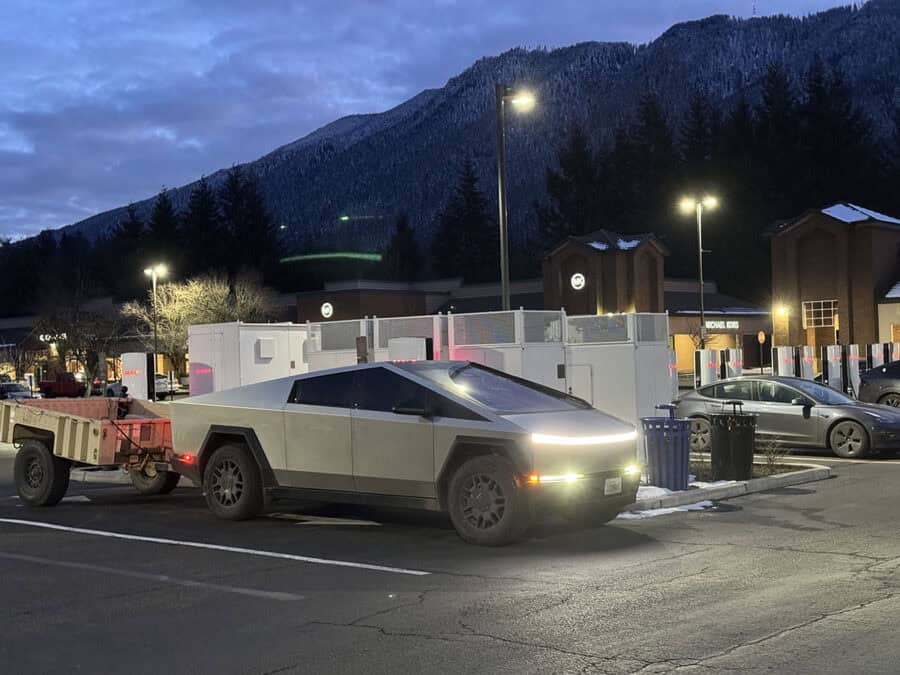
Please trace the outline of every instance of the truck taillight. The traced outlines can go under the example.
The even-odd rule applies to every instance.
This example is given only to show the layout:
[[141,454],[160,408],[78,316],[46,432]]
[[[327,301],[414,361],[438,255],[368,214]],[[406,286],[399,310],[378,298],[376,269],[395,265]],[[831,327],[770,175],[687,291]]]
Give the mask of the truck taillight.
[[179,458],[182,463],[189,464],[194,464],[196,461],[196,456],[190,453],[180,454]]

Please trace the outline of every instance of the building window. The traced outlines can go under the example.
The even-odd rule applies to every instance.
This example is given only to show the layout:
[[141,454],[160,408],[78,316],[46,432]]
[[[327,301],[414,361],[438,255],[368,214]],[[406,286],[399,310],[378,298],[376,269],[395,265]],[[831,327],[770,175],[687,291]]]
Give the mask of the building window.
[[803,315],[803,328],[835,328],[838,309],[838,300],[819,300],[817,301],[808,301],[802,303]]

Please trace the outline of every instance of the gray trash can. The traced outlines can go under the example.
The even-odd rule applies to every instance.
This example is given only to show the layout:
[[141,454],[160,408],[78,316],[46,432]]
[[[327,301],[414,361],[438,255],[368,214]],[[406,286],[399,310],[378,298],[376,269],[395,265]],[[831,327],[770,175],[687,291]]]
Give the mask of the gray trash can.
[[675,406],[670,404],[656,405],[656,409],[668,410],[668,417],[652,417],[642,418],[648,477],[651,485],[672,490],[687,490],[690,470],[690,420],[675,418]]
[[732,406],[732,412],[711,415],[711,464],[713,480],[747,480],[752,478],[753,454],[755,441],[756,415],[742,413],[743,402],[738,400],[725,402],[725,406]]

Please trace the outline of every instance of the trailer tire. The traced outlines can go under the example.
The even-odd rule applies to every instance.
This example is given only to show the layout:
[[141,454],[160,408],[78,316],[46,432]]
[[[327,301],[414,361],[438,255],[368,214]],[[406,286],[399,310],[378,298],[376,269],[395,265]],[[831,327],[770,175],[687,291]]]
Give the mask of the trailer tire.
[[262,512],[264,505],[263,485],[259,468],[249,451],[237,445],[224,445],[213,452],[203,471],[203,488],[208,507],[219,518],[231,520],[244,520],[254,518]]
[[35,439],[25,439],[15,457],[14,474],[16,489],[19,497],[27,506],[52,506],[58,503],[65,495],[69,485],[70,465],[68,461],[54,455],[42,441]]
[[131,480],[134,487],[140,495],[163,495],[171,493],[178,484],[181,476],[177,473],[172,471],[158,471],[153,477],[149,476],[140,469],[131,469],[130,474]]

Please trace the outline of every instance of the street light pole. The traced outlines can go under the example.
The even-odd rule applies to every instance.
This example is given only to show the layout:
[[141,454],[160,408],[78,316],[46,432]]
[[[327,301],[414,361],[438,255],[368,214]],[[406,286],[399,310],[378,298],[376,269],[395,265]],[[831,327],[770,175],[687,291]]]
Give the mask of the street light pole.
[[156,372],[157,359],[159,351],[158,340],[158,310],[157,289],[158,279],[166,276],[168,270],[166,266],[162,264],[157,264],[144,270],[144,273],[151,278],[152,294],[152,299],[153,345],[154,349],[153,356],[153,378],[150,384],[152,391],[148,391],[148,395],[152,400],[156,400],[156,393],[155,388],[156,384]]
[[505,144],[505,100],[507,93],[507,86],[498,83],[495,88],[496,98],[497,165],[498,195],[500,250],[500,262],[502,309],[507,312],[510,308],[508,252],[508,232],[505,177],[506,171]]
[[534,97],[531,93],[522,91],[518,92],[514,91],[506,84],[497,83],[495,87],[496,107],[497,163],[500,256],[502,309],[507,312],[510,308],[509,251],[508,230],[508,216],[506,192],[505,120],[505,106],[507,101],[523,109],[529,109],[534,103]]
[[703,205],[702,201],[698,201],[696,205],[696,212],[698,239],[698,261],[699,283],[700,319],[700,348],[705,350],[705,308],[704,287],[703,264],[702,231],[702,219]]

